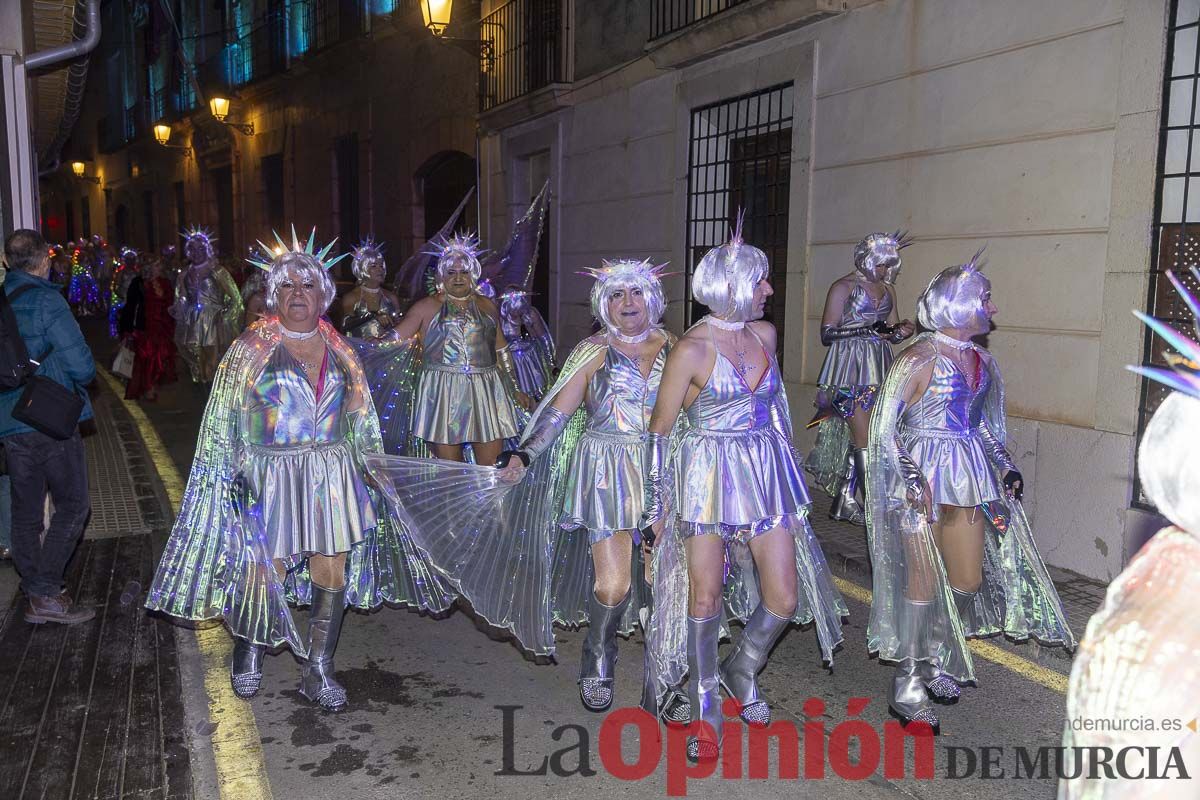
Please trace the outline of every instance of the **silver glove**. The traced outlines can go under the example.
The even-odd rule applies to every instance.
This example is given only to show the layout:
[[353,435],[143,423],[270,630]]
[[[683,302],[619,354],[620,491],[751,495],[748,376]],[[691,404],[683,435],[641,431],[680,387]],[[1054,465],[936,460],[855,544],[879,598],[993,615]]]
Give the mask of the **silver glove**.
[[531,461],[535,459],[548,449],[566,426],[569,420],[569,416],[556,408],[548,405],[537,418],[532,426],[520,443],[519,450],[526,453]]
[[644,509],[640,528],[646,528],[661,520],[665,515],[666,476],[669,445],[670,441],[668,436],[652,432],[647,434],[645,446],[644,485]]

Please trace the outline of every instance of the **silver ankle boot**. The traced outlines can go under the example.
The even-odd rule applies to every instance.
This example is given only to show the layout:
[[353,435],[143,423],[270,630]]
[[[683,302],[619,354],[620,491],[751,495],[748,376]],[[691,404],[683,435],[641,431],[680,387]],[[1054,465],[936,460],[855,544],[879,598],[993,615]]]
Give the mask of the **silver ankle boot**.
[[710,617],[699,619],[688,616],[687,653],[689,672],[689,696],[692,722],[703,722],[711,726],[712,732],[705,731],[688,739],[687,748],[688,758],[693,761],[714,760],[718,758],[724,717],[721,707],[718,651],[721,617],[719,613]]
[[830,519],[846,521],[856,525],[865,524],[865,515],[857,496],[865,473],[865,449],[850,448],[843,470],[839,488],[829,512]]
[[614,672],[618,654],[616,633],[631,598],[631,590],[616,606],[602,604],[593,592],[589,604],[589,628],[583,643],[579,684],[581,701],[589,711],[602,712],[612,704]]
[[262,677],[262,665],[265,648],[261,645],[252,644],[247,640],[239,637],[235,637],[233,652],[230,669],[231,677],[231,685],[235,694],[241,699],[249,699],[255,696],[260,689]]
[[[950,702],[959,699],[961,692],[958,683],[953,679],[944,673],[930,661],[922,661],[918,664],[921,677],[930,695],[937,701]],[[947,640],[947,621],[943,615],[937,614],[930,629],[931,645],[943,643]],[[927,652],[933,650],[934,646],[927,648]]]
[[759,693],[756,676],[763,667],[771,649],[790,621],[776,615],[760,603],[750,617],[736,646],[721,662],[720,671],[721,681],[727,692],[741,703],[740,717],[747,723],[766,725],[770,723],[771,715],[769,706]]
[[322,587],[314,583],[312,587],[312,600],[308,636],[308,657],[302,664],[299,692],[306,698],[318,704],[327,711],[337,711],[347,704],[346,690],[335,679],[334,655],[337,645],[345,609],[345,588],[333,590]]
[[927,656],[924,639],[933,605],[930,601],[920,602],[905,599],[901,605],[899,621],[899,649],[889,702],[889,709],[906,725],[914,721],[924,722],[930,725],[936,734],[939,730],[939,722],[922,679],[922,658]]
[[974,611],[975,601],[978,591],[972,592],[967,592],[951,587],[951,589],[959,619],[965,635],[976,628],[976,616]]

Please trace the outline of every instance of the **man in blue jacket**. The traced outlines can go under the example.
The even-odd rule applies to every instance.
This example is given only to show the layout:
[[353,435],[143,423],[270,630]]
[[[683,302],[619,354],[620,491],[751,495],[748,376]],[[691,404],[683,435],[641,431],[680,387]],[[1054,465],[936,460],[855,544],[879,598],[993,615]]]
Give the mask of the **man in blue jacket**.
[[[25,620],[31,623],[80,623],[95,617],[94,609],[77,607],[65,590],[65,569],[77,546],[90,513],[85,454],[78,428],[69,440],[57,440],[14,420],[12,413],[22,393],[20,388],[0,393],[0,441],[5,449],[12,493],[12,554],[27,601]],[[31,287],[11,303],[24,345],[33,359],[50,350],[38,372],[81,394],[85,402],[81,420],[93,416],[85,387],[95,377],[94,359],[60,289],[49,281],[50,256],[47,244],[39,232],[24,229],[14,231],[3,242],[8,269],[2,288],[8,296],[25,286]],[[43,538],[44,503],[47,490],[54,503],[54,513]]]

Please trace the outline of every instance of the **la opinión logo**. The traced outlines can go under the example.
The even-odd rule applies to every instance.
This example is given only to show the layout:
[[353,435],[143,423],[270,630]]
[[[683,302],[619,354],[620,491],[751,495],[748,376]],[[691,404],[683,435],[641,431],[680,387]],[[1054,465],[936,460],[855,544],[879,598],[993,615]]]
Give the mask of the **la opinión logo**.
[[[737,715],[741,706],[732,698],[725,700],[720,758],[691,764],[686,755],[686,740],[708,725],[699,721],[686,726],[667,725],[665,729],[654,716],[640,708],[621,708],[609,713],[601,725],[598,750],[603,769],[615,778],[630,781],[644,780],[654,773],[665,758],[667,796],[687,796],[688,782],[718,774],[724,779],[765,779],[771,777],[770,751],[774,741],[778,756],[774,772],[779,780],[798,780],[801,775],[801,746],[803,742],[803,777],[807,780],[825,779],[827,769],[845,780],[864,780],[882,771],[886,779],[908,778],[907,743],[912,742],[912,778],[929,779],[934,778],[934,738],[930,726],[915,722],[906,729],[897,722],[886,721],[882,737],[872,724],[858,717],[870,703],[870,698],[849,698],[846,709],[849,718],[828,730],[822,718],[827,705],[816,697],[804,702],[804,713],[814,720],[803,723],[801,731],[791,720],[779,720],[767,726],[742,724]],[[550,735],[555,742],[573,742],[544,757],[540,765],[531,769],[518,769],[514,761],[516,714],[523,706],[495,706],[503,715],[503,765],[497,776],[547,775],[591,777],[597,773],[591,765],[590,735],[586,728],[575,724],[559,725]],[[621,739],[628,728],[636,734],[636,751],[629,760],[622,751]]]

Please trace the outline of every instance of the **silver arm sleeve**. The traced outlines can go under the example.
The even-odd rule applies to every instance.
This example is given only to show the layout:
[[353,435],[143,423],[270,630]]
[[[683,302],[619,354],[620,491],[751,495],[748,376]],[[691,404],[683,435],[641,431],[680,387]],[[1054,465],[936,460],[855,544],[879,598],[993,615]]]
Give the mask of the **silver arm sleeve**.
[[666,471],[670,437],[661,434],[647,433],[644,472],[644,507],[642,528],[657,522],[665,516]]
[[526,435],[519,446],[528,456],[533,461],[549,448],[567,425],[569,420],[568,415],[552,406],[547,406],[536,420],[532,428]]
[[1002,476],[1005,472],[1015,470],[1015,466],[1010,454],[1002,443],[992,433],[985,423],[981,423],[979,427],[980,437],[987,453],[1000,468]]
[[857,338],[878,338],[879,334],[872,327],[849,327],[822,325],[820,331],[821,343],[826,346],[831,345],[832,341]]

